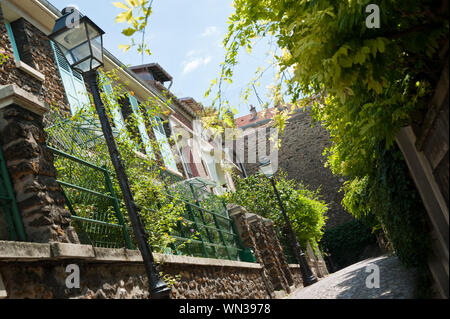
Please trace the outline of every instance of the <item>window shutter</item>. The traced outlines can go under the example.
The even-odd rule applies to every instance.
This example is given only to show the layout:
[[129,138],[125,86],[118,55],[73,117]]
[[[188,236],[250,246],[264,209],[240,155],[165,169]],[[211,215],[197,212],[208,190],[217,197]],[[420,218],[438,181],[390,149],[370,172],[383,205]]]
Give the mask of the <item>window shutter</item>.
[[51,45],[53,49],[60,74],[66,93],[70,107],[71,107],[71,113],[74,114],[80,110],[84,106],[90,103],[85,84],[82,75],[72,70],[66,59],[62,53],[56,45],[51,41]]
[[136,98],[130,94],[128,94],[130,103],[132,108],[133,112],[137,118],[138,124],[138,129],[140,133],[142,140],[143,141],[146,153],[153,158],[153,150],[151,146],[151,141],[148,135],[144,120],[139,110],[139,106],[138,102]]
[[111,107],[111,111],[115,125],[118,131],[122,133],[125,132],[126,128],[125,122],[122,113],[118,104],[114,99],[114,95],[112,85],[106,81],[105,80],[104,76],[102,76],[103,82],[104,82],[103,87],[103,91],[105,94],[107,101]]
[[178,172],[178,170],[175,159],[173,154],[168,140],[164,130],[164,127],[160,118],[158,117],[154,117],[154,121],[153,130],[157,141],[160,148],[161,154],[165,163],[167,167],[176,172]]
[[15,41],[14,34],[12,30],[12,28],[9,22],[5,20],[5,24],[7,31],[12,47],[14,55],[14,57],[16,61],[20,61],[20,57],[18,49]]

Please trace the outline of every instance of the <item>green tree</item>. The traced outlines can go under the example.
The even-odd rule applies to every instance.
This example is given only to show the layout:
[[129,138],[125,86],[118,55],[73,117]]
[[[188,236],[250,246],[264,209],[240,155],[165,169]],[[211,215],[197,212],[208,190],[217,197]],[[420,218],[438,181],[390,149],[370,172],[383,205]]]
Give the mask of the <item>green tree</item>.
[[[366,26],[366,7],[373,1],[365,0],[348,1],[306,0],[234,0],[235,11],[229,19],[229,31],[224,41],[226,55],[219,78],[213,82],[207,93],[216,92],[215,101],[221,105],[221,84],[233,80],[233,69],[238,63],[238,51],[244,47],[250,52],[254,42],[266,37],[277,42],[281,53],[275,56],[280,74],[274,95],[290,95],[294,104],[304,97],[315,98],[312,114],[330,133],[332,144],[326,151],[328,158],[327,164],[334,174],[347,176],[344,204],[355,217],[366,216],[366,220],[375,217],[375,224],[382,223],[386,228],[398,254],[407,265],[416,256],[413,249],[420,239],[409,236],[401,239],[406,232],[421,233],[426,228],[423,219],[425,211],[422,205],[417,205],[418,194],[414,187],[406,189],[393,186],[401,179],[409,186],[413,185],[405,167],[393,167],[384,158],[402,158],[398,151],[392,148],[399,128],[413,123],[419,119],[425,109],[447,58],[446,47],[448,40],[448,6],[446,1],[379,1],[381,27],[371,29]],[[357,204],[352,200],[358,197],[368,199]],[[409,222],[408,216],[418,216],[414,222]],[[287,88],[286,92],[280,92],[284,84]]]

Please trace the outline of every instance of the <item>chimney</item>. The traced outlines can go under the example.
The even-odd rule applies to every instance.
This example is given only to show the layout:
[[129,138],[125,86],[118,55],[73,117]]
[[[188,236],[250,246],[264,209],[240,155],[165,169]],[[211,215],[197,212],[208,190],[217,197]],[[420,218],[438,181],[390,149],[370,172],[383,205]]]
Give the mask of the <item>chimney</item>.
[[252,105],[250,105],[250,111],[253,116],[252,116],[251,120],[255,120],[257,117],[257,113],[256,108]]

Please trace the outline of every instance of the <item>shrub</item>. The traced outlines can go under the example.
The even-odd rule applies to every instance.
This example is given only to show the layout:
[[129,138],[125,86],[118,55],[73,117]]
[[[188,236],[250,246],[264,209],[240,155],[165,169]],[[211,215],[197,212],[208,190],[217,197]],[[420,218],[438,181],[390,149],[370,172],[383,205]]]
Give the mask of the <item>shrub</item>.
[[[292,180],[288,180],[285,172],[279,172],[275,178],[276,185],[287,214],[300,245],[305,248],[308,241],[316,248],[316,242],[320,240],[323,234],[322,229],[325,223],[327,206],[323,201],[319,199],[317,192],[313,192]],[[236,191],[228,193],[224,196],[227,202],[236,204],[245,207],[248,211],[270,219],[274,221],[281,241],[285,235],[286,237],[285,223],[276,197],[272,186],[269,180],[261,175],[253,175],[247,178],[235,180],[236,187]]]

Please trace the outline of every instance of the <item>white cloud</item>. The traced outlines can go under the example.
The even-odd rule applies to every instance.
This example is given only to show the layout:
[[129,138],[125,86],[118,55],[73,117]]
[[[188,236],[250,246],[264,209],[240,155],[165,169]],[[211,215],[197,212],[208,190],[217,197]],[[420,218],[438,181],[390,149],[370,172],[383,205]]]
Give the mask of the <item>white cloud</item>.
[[210,63],[212,58],[211,56],[208,56],[204,57],[199,57],[189,61],[190,62],[183,62],[184,67],[183,72],[183,74],[187,74],[204,65],[206,65]]
[[190,57],[198,53],[199,52],[195,50],[191,50],[187,52],[186,57]]
[[203,37],[207,37],[215,34],[219,32],[218,31],[217,27],[213,26],[210,26],[206,28],[204,32],[199,36]]
[[211,61],[212,57],[210,56],[208,56],[204,58],[203,63],[205,65],[209,64]]

